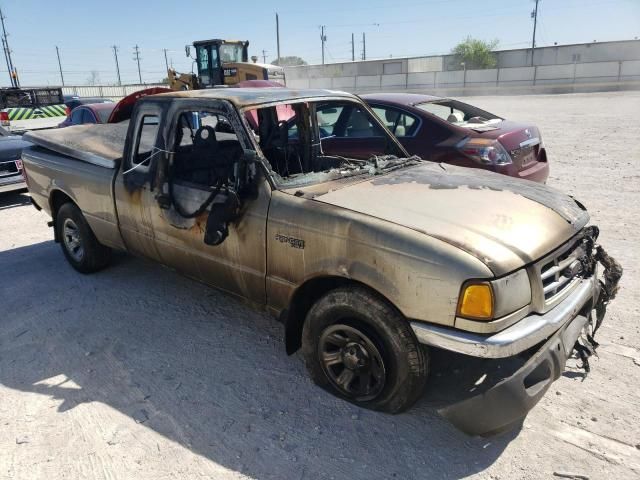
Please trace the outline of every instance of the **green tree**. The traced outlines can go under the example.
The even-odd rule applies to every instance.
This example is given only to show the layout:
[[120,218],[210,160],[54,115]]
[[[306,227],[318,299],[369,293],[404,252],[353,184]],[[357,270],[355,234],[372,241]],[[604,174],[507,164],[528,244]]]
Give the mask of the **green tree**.
[[307,62],[300,57],[296,56],[284,56],[277,60],[273,61],[273,65],[286,66],[296,66],[307,65]]
[[466,69],[480,69],[495,68],[497,61],[493,51],[498,45],[498,40],[486,41],[475,39],[470,36],[455,46],[452,52],[460,63],[464,62]]

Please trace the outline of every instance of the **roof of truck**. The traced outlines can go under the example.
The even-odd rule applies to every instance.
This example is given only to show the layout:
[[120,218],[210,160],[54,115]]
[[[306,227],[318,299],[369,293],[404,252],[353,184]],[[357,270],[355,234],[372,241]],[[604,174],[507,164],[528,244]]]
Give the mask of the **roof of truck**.
[[156,95],[159,97],[192,98],[220,99],[229,101],[237,107],[243,107],[270,103],[287,102],[304,99],[327,98],[357,98],[353,95],[345,92],[319,89],[300,89],[278,88],[234,88],[224,87],[198,90],[180,91],[170,92]]

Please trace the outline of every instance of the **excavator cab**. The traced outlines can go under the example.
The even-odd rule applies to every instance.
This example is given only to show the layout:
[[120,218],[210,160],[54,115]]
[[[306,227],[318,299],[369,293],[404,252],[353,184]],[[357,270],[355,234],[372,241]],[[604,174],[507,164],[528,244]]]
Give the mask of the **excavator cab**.
[[248,41],[230,41],[215,39],[214,40],[198,41],[193,43],[196,53],[196,60],[199,82],[199,88],[206,88],[218,85],[228,85],[238,83],[238,78],[239,74],[238,69],[243,67],[237,64],[248,64]]
[[[280,66],[268,64],[257,63],[257,57],[252,57],[253,62],[249,62],[248,53],[249,41],[235,41],[216,39],[194,42],[197,73],[179,73],[172,68],[168,68],[168,77],[169,85],[172,90],[191,90],[209,88],[222,85],[231,86],[252,80],[264,80],[273,81],[283,86],[286,84],[284,69]],[[186,45],[185,50],[187,57],[192,57],[191,45]]]

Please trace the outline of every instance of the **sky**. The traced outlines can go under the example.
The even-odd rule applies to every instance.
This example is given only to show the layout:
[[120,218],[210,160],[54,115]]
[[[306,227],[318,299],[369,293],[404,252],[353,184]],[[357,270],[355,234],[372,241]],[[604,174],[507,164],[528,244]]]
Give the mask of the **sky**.
[[[18,69],[22,85],[61,85],[55,47],[59,47],[64,79],[67,85],[85,85],[94,71],[101,84],[114,84],[117,80],[113,46],[117,46],[122,83],[138,83],[137,65],[133,58],[133,46],[139,45],[143,83],[156,83],[166,76],[164,48],[169,60],[178,71],[191,72],[192,60],[185,56],[184,46],[198,40],[217,38],[250,40],[249,54],[259,56],[262,62],[264,49],[267,63],[276,59],[275,13],[279,13],[281,56],[297,55],[311,64],[321,62],[320,26],[325,25],[327,63],[351,60],[351,33],[355,34],[356,59],[361,55],[362,33],[366,33],[367,59],[450,53],[454,46],[468,36],[485,40],[499,40],[499,49],[525,48],[531,44],[533,0],[350,0],[325,0],[318,2],[283,0],[269,2],[252,0],[225,2],[213,0],[104,0],[0,0],[14,64]],[[640,38],[640,0],[539,0],[537,46]],[[10,85],[6,67],[0,69],[0,86]]]

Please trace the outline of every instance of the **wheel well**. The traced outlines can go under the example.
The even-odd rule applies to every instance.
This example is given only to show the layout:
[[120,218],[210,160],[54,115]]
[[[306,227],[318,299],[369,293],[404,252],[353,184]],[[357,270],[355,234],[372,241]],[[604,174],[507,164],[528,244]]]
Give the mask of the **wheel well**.
[[59,190],[55,190],[51,193],[49,201],[50,205],[50,209],[54,227],[54,240],[58,243],[60,239],[58,237],[57,229],[55,225],[57,214],[59,210],[64,204],[69,202],[74,203],[72,199],[66,194]]
[[282,315],[285,326],[285,341],[286,351],[288,355],[295,353],[301,346],[301,342],[303,326],[308,312],[315,303],[324,295],[328,292],[337,288],[349,285],[360,286],[369,290],[393,307],[396,308],[388,299],[375,290],[365,284],[355,280],[334,276],[312,278],[300,286],[294,293],[288,309],[284,311]]

